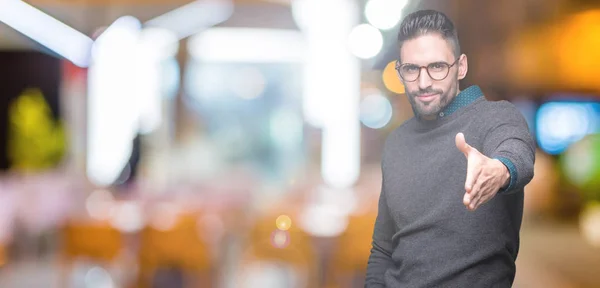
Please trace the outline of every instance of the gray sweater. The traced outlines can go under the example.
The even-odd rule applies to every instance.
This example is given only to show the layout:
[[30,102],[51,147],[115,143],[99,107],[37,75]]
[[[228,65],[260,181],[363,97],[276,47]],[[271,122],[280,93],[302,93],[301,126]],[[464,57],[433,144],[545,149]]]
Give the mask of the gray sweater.
[[[523,188],[533,177],[535,146],[526,122],[521,114],[511,103],[504,101],[486,101],[478,86],[472,86],[460,93],[436,120],[428,121],[412,118],[391,133],[386,142],[382,159],[383,178],[377,218],[374,229],[371,253],[368,263],[365,287],[385,287],[422,288],[443,287],[511,287],[516,273],[515,263],[519,248],[519,235],[523,210]],[[489,201],[474,211],[470,211],[462,204],[467,167],[466,157],[455,147],[455,135],[463,131],[467,143],[489,157],[498,159],[506,165],[510,173],[510,184]]]

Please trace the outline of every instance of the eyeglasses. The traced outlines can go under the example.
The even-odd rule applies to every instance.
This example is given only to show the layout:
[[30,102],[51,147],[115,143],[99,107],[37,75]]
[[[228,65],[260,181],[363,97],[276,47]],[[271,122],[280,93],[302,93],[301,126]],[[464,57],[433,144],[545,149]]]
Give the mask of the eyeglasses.
[[444,62],[435,62],[430,64],[426,66],[420,66],[413,64],[408,63],[400,64],[399,60],[396,61],[395,68],[397,72],[399,77],[405,81],[409,82],[413,82],[417,80],[420,76],[421,71],[424,67],[431,79],[438,81],[444,80],[449,74],[450,68],[454,66],[458,62],[459,58],[451,64]]

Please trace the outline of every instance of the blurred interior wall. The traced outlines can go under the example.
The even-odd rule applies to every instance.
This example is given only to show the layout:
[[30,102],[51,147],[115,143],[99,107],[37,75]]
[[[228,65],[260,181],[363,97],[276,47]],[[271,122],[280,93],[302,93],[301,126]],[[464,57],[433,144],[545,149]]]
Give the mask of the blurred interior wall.
[[7,147],[9,123],[9,112],[10,104],[14,100],[26,90],[30,88],[39,89],[42,93],[56,120],[60,117],[59,93],[61,77],[61,61],[52,55],[40,52],[30,51],[0,51],[0,79],[2,79],[0,86],[0,170],[5,170],[9,168],[11,164],[7,154],[8,147]]

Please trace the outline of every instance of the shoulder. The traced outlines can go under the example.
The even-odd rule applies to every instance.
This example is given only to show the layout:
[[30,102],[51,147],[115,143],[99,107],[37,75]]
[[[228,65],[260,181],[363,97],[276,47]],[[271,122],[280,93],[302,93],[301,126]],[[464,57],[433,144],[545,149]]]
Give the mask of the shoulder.
[[516,106],[512,103],[508,101],[504,100],[496,101],[492,101],[486,100],[481,103],[479,109],[477,109],[479,118],[480,118],[486,122],[490,122],[494,124],[507,123],[517,123],[526,124],[526,121],[523,115]]
[[520,112],[514,104],[510,102],[505,100],[495,101],[486,100],[482,102],[482,104],[479,111],[487,114],[491,112],[491,115],[504,115],[506,116],[511,115],[522,114]]

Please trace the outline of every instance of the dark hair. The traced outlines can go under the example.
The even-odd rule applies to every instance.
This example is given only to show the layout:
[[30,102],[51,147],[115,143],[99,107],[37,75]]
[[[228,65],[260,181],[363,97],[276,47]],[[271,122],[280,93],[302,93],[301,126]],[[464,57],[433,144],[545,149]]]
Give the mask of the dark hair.
[[431,33],[438,33],[444,39],[450,43],[454,51],[456,57],[459,57],[461,53],[457,32],[453,23],[444,13],[433,10],[419,10],[406,16],[402,22],[398,34],[398,43],[400,48],[405,41],[413,39],[417,37]]

